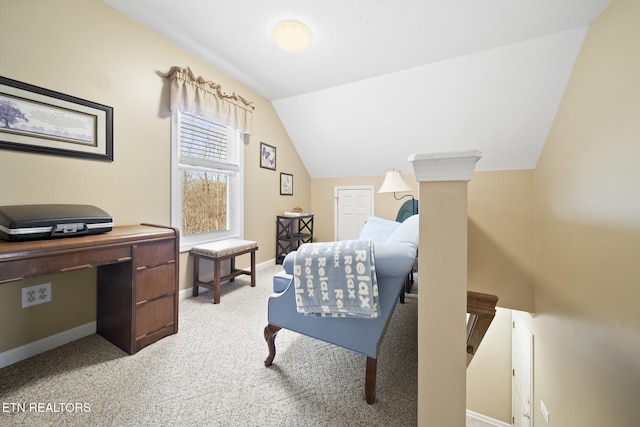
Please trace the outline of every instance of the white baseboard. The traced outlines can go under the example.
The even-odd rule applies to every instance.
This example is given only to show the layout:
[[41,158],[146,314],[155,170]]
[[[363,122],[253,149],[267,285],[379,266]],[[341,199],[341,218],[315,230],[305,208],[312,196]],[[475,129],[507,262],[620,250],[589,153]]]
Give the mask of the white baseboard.
[[0,368],[8,366],[12,364],[29,358],[41,353],[96,333],[97,325],[95,321],[88,323],[39,340],[14,349],[9,350],[0,354]]
[[509,424],[502,421],[491,418],[482,414],[477,413],[469,410],[466,410],[466,415],[472,418],[479,420],[497,427],[512,427],[512,424]]
[[[193,295],[193,288],[191,287],[187,287],[189,288],[184,289],[179,292],[179,300],[192,297]],[[256,264],[256,270],[259,270],[266,267],[270,267],[274,265],[275,265],[275,258],[258,264]],[[200,287],[199,291],[206,291],[209,289],[201,287]]]
[[[23,346],[0,353],[0,368],[2,368],[34,356],[41,353],[96,333],[97,329],[97,322],[93,321],[88,323],[25,345]],[[188,288],[179,291],[179,299],[189,298],[193,295],[192,288]],[[275,259],[272,259],[256,265],[256,270],[270,266],[275,265]],[[203,288],[203,291],[208,289]]]
[[269,267],[275,265],[276,260],[274,258],[258,264],[256,264],[256,269],[258,270],[265,267]]

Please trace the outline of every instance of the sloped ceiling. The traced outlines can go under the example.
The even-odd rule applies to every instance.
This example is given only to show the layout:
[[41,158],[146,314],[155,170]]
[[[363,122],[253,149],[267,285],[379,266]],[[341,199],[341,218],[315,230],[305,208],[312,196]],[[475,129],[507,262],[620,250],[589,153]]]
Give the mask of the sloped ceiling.
[[[484,152],[476,170],[530,169],[535,166],[589,25],[607,4],[609,0],[282,0],[102,0],[108,4],[198,56],[231,77],[271,100],[312,178],[380,175],[393,168],[404,173],[413,172],[407,161],[410,154],[477,149]],[[273,25],[285,19],[299,20],[310,28],[315,38],[310,49],[300,53],[281,52],[269,38]],[[277,146],[278,141],[264,141]]]

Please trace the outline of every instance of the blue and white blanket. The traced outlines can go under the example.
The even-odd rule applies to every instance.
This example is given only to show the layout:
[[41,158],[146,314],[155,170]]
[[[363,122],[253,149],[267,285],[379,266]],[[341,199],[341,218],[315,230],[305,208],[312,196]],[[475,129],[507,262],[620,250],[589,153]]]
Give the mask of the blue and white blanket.
[[378,289],[374,256],[374,243],[370,240],[347,240],[334,242],[303,244],[298,248],[294,265],[294,277],[297,311],[306,315],[329,317],[349,317],[378,318]]

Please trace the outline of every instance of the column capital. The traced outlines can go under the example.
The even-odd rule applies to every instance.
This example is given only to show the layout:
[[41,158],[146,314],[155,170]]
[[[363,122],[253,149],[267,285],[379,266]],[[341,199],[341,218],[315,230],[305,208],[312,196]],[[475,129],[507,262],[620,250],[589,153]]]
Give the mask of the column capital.
[[482,157],[482,153],[478,150],[471,151],[417,154],[410,155],[408,160],[413,165],[415,177],[418,182],[441,181],[470,181],[473,175],[477,161]]

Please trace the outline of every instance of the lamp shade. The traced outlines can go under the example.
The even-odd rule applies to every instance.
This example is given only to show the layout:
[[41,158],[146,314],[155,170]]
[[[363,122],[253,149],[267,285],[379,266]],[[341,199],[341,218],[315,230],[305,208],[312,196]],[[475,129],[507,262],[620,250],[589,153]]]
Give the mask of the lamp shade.
[[401,175],[398,171],[387,171],[386,175],[382,185],[377,193],[388,193],[403,192],[412,191],[412,189],[403,179]]

